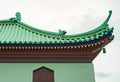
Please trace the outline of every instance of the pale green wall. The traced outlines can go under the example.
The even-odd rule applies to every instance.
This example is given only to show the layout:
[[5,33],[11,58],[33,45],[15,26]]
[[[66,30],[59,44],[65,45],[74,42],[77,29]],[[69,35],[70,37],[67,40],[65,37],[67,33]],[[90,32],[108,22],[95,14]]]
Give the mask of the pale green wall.
[[0,82],[32,82],[32,72],[33,70],[38,68],[42,66],[45,66],[49,68],[54,70],[55,82],[95,82],[94,75],[94,73],[93,64],[89,63],[80,63],[82,64],[78,63],[13,63],[15,64],[9,63],[10,64],[5,63],[1,63],[0,66]]

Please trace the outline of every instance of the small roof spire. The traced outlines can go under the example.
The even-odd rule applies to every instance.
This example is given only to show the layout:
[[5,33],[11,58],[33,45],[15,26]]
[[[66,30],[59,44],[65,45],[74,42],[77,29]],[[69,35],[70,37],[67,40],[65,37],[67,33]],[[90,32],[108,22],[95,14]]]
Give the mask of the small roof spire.
[[67,32],[64,30],[60,30],[59,28],[59,33],[57,34],[61,37],[63,37]]
[[16,12],[15,16],[16,14],[16,19],[19,21],[21,21],[21,13],[20,12]]
[[16,12],[15,17],[10,18],[9,20],[10,20],[15,23],[16,22],[21,21],[21,13],[20,12]]

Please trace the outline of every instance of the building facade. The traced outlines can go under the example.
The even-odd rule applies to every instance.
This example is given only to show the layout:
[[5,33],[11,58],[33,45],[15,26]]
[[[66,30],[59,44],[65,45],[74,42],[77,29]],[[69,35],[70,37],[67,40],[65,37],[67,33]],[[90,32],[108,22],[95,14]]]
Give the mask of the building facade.
[[[66,35],[67,32],[63,30],[59,30],[59,32],[52,32],[39,29],[33,27],[22,22],[21,19],[21,15],[18,11],[16,14],[16,17],[11,18],[6,20],[0,20],[0,63],[1,61],[0,68],[1,66],[0,71],[2,70],[2,72],[5,76],[0,75],[1,78],[2,76],[2,79],[0,79],[1,82],[33,82],[39,82],[39,79],[35,81],[31,80],[37,77],[39,78],[39,74],[34,77],[31,75],[34,75],[34,70],[38,68],[44,68],[44,72],[46,72],[46,68],[54,71],[54,75],[53,80],[49,80],[49,82],[95,82],[94,73],[94,68],[92,62],[97,55],[103,50],[104,54],[105,52],[105,46],[113,40],[114,36],[112,34],[114,29],[109,27],[108,22],[111,16],[112,12],[113,11],[109,11],[109,14],[107,18],[101,25],[94,29],[90,31],[78,34],[70,35]],[[40,81],[44,80],[43,82],[47,82],[44,79],[47,79],[47,77],[43,77],[42,80],[40,77]],[[42,72],[44,76],[43,70],[40,74],[42,78],[41,74]],[[48,75],[49,77],[49,71],[47,71]],[[12,76],[10,75],[13,74]],[[14,79],[17,78],[19,79]]]

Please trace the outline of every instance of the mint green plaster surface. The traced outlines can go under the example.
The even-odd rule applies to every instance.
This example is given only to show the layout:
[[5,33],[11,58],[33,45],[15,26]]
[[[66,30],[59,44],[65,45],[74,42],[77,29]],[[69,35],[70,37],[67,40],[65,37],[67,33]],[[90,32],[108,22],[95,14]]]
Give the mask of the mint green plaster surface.
[[49,68],[54,70],[55,82],[95,82],[94,75],[94,73],[93,64],[89,63],[1,63],[0,66],[0,82],[32,82],[32,76],[33,70],[34,70],[42,66],[45,66]]

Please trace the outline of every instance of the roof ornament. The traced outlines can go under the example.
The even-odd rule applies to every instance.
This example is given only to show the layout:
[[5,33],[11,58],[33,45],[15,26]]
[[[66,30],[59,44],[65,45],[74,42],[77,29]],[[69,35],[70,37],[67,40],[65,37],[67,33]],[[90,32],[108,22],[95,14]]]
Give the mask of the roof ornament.
[[14,15],[16,15],[16,19],[19,21],[21,21],[21,14],[22,13],[18,12]]
[[103,53],[106,53],[106,51],[105,47],[101,48],[103,49]]
[[104,22],[103,24],[107,23],[105,24],[107,24],[112,14],[112,9],[111,11],[110,9],[109,14],[107,18]]
[[14,15],[17,17],[13,17],[8,20],[10,20],[15,23],[19,21],[21,21],[21,14],[22,13],[18,12]]
[[60,30],[59,28],[59,33],[57,34],[61,37],[63,37],[67,32],[64,30]]

